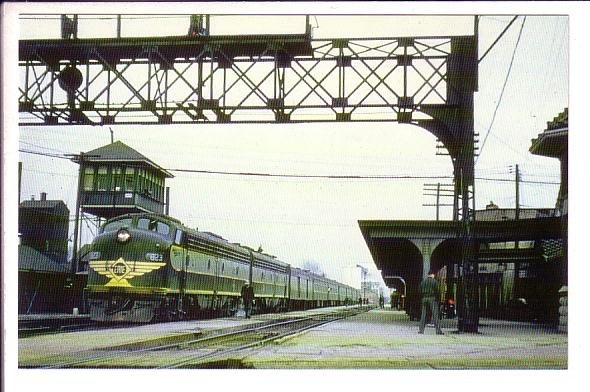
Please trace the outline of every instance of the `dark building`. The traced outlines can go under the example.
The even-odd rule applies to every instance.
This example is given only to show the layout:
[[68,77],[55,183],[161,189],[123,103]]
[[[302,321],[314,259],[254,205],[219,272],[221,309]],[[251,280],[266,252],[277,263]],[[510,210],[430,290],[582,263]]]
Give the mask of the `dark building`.
[[547,124],[547,129],[542,132],[537,138],[532,140],[532,144],[529,151],[533,154],[559,159],[561,166],[561,179],[559,192],[555,207],[555,215],[561,217],[562,229],[563,253],[563,266],[561,279],[563,284],[567,286],[567,243],[568,201],[568,134],[569,130],[568,123],[568,107],[564,111]]
[[[559,239],[540,239],[525,241],[516,241],[508,239],[508,241],[488,242],[480,244],[479,255],[479,274],[480,288],[479,307],[481,315],[508,318],[534,319],[552,324],[557,324],[557,292],[559,288],[559,263],[553,258]],[[483,210],[475,210],[476,222],[512,221],[516,219],[516,208],[500,208],[492,202]],[[526,208],[519,210],[518,216],[521,221],[555,218],[555,208]]]
[[532,140],[531,146],[529,150],[532,154],[559,159],[561,166],[561,177],[560,188],[555,208],[556,212],[556,216],[560,217],[561,227],[561,237],[559,241],[555,241],[546,245],[546,257],[559,263],[560,267],[559,277],[561,285],[559,303],[559,330],[567,332],[568,282],[568,167],[568,149],[569,119],[568,108],[565,108],[563,112],[547,123],[547,128],[537,138]]
[[127,213],[138,212],[151,212],[164,214],[166,199],[165,180],[174,176],[135,150],[119,141],[110,144],[85,153],[83,159],[75,159],[81,166],[81,211],[102,218],[109,218]]
[[20,243],[35,250],[56,262],[63,265],[67,264],[69,217],[69,210],[64,202],[60,200],[47,200],[47,193],[41,193],[41,199],[37,200],[31,199],[20,203],[19,214],[19,227]]
[[19,297],[18,314],[43,313],[69,313],[76,306],[73,300],[74,280],[69,272],[69,267],[52,259],[44,254],[29,246],[20,244],[18,249],[19,261],[18,285]]
[[62,200],[47,200],[47,193],[41,193],[41,200],[31,199],[20,203],[19,212],[19,232],[20,242],[18,250],[18,266],[19,314],[67,312],[71,312],[72,308],[80,305],[79,296],[74,295],[75,292],[81,293],[84,282],[72,276],[69,272],[70,268],[67,260],[68,246],[69,210]]

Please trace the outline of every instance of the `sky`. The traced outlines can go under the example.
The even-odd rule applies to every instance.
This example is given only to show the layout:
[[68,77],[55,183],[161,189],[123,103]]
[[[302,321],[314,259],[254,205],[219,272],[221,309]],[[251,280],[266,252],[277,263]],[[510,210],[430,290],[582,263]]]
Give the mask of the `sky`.
[[[328,277],[359,287],[361,276],[357,263],[370,268],[370,280],[381,280],[358,227],[357,220],[378,219],[435,219],[435,208],[421,205],[434,203],[434,197],[423,196],[425,185],[438,180],[355,180],[260,178],[172,172],[176,177],[166,182],[171,189],[171,215],[191,227],[216,233],[231,241],[258,248],[296,266],[309,262],[317,262]],[[452,176],[450,157],[436,155],[436,137],[418,127],[389,122],[343,124],[236,124],[230,125],[202,124],[186,126],[111,126],[115,137],[167,169],[185,169],[317,175],[387,175]],[[492,127],[476,166],[476,177],[512,179],[511,166],[518,164],[524,181],[560,181],[558,160],[534,156],[528,152],[531,139],[543,130],[547,122],[568,106],[568,17],[527,16],[505,90]],[[346,16],[318,15],[311,17],[314,38],[337,37],[370,37],[416,35],[453,35],[472,34],[473,16]],[[482,142],[488,132],[524,18],[520,17],[481,63],[479,71],[479,90],[475,95],[475,126]],[[21,200],[47,192],[48,198],[64,200],[74,215],[78,166],[66,160],[22,153],[18,157],[23,163]],[[72,154],[97,148],[111,141],[108,127],[67,127],[19,127],[19,148],[46,153]],[[304,16],[280,16],[280,30],[274,22],[277,17],[212,17],[211,34],[303,32]],[[188,17],[175,18],[124,20],[122,35],[154,35],[185,34]],[[514,182],[476,181],[476,207],[482,208],[491,201],[503,208],[515,207]],[[520,207],[554,207],[559,185],[522,183]],[[20,18],[21,38],[58,37],[59,20],[27,16]],[[513,16],[489,16],[480,18],[480,56],[505,28]],[[116,33],[112,18],[98,21],[80,20],[79,37],[110,36]],[[87,222],[82,225],[81,243],[90,242],[97,229]],[[451,219],[451,207],[441,207],[441,219]]]
[[[374,7],[355,3],[302,3],[295,6],[286,3],[220,4],[178,5],[113,5],[108,12],[195,13],[293,13],[317,15],[312,21],[315,37],[386,36],[430,34],[464,34],[472,22],[471,17],[451,20],[434,15],[429,17],[352,16],[364,12],[420,14],[485,13],[480,22],[480,54],[489,47],[515,14],[527,15],[516,52],[514,51],[523,20],[520,16],[479,66],[479,89],[475,96],[475,127],[485,145],[476,165],[476,178],[514,178],[509,166],[519,164],[523,180],[559,182],[559,161],[533,155],[528,152],[532,140],[546,128],[546,123],[568,106],[569,93],[578,98],[587,88],[585,38],[587,8],[534,2],[534,6],[520,3],[483,4],[442,2],[417,4],[371,3]],[[371,268],[371,279],[380,279],[357,224],[358,219],[435,219],[434,208],[421,206],[434,200],[422,196],[425,181],[391,180],[262,179],[174,172],[175,178],[166,183],[171,187],[171,214],[190,226],[216,233],[233,242],[259,247],[296,266],[310,260],[317,262],[330,277],[359,287],[360,275],[356,263]],[[112,126],[116,139],[128,144],[164,168],[187,168],[203,170],[309,174],[416,175],[453,175],[449,157],[435,155],[436,138],[421,128],[393,123],[357,123],[353,124],[240,125],[223,126],[211,125],[168,127]],[[15,100],[3,100],[3,214],[13,220],[3,227],[4,239],[16,237],[16,211],[5,206],[16,205],[16,195],[5,190],[16,189],[16,163],[23,161],[22,200],[46,191],[49,199],[63,199],[73,213],[78,166],[70,161],[20,153],[18,149],[64,154],[91,150],[110,143],[110,130],[98,127],[19,127]],[[17,38],[57,35],[55,28],[37,21],[19,21],[14,9],[3,15],[3,41],[5,51],[13,50]],[[490,201],[508,209],[514,206],[514,183],[476,180],[476,208],[483,208]],[[559,185],[522,183],[521,207],[554,208]],[[284,18],[280,25],[270,26],[251,16],[239,23],[225,22],[227,28],[240,26],[272,32],[300,31],[300,17]],[[16,59],[11,68],[3,61],[3,97],[17,89],[17,82],[5,76],[18,74]],[[570,198],[572,209],[583,203],[583,181],[570,181]],[[570,157],[570,178],[582,179],[584,157]],[[17,6],[16,12],[48,12],[47,6],[31,3]],[[123,29],[123,34],[139,34],[140,27],[155,32],[145,21]],[[583,146],[583,126],[571,135],[573,149]],[[54,3],[51,13],[73,12],[74,6]],[[84,12],[105,13],[105,5],[84,4]],[[43,374],[46,384],[62,385],[54,375]],[[98,30],[105,34],[114,34],[114,25],[106,23]],[[180,23],[167,23],[166,30],[186,31]],[[571,214],[570,229],[581,221],[583,214]],[[93,227],[84,227],[82,241],[90,241]],[[577,102],[578,122],[585,110],[583,98]],[[578,350],[571,350],[571,369],[575,369],[577,354]],[[371,377],[385,383],[387,374],[375,373]],[[500,98],[514,52],[514,59],[502,98]],[[98,31],[80,26],[80,35]],[[576,263],[571,263],[571,278],[576,279]],[[15,255],[17,251],[2,247],[6,255]],[[449,220],[451,211],[443,209],[442,217]],[[577,248],[581,241],[570,241],[570,248]],[[4,257],[6,269],[11,266],[10,257]],[[576,111],[572,109],[569,116],[575,121]],[[337,18],[328,14],[350,14]]]

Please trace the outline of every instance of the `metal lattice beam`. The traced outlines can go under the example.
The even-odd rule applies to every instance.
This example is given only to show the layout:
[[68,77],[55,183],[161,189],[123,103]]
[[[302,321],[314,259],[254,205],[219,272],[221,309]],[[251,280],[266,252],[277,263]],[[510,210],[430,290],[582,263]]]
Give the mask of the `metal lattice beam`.
[[[447,75],[452,41],[461,37],[373,38],[312,40],[306,35],[273,35],[245,37],[184,37],[88,40],[37,40],[20,42],[20,58],[21,77],[19,101],[21,125],[120,124],[176,124],[202,122],[237,122],[396,121],[408,123],[430,118],[420,110],[423,105],[448,104],[449,91],[454,88]],[[68,91],[63,77],[65,69],[77,74],[82,83]]]

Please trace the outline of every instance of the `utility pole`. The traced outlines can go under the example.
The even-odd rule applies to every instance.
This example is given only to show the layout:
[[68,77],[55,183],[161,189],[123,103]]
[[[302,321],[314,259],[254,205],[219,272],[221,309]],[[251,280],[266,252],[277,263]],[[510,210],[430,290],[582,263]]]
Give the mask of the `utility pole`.
[[[441,206],[454,206],[454,204],[442,203],[440,201],[441,197],[454,197],[454,191],[452,184],[445,184],[438,183],[434,184],[424,184],[423,196],[436,196],[436,204],[421,204],[424,206],[432,206],[436,207],[436,218],[437,222],[440,218],[440,215],[439,211]],[[450,189],[446,189],[446,187],[451,187]],[[436,193],[429,193],[434,192]]]
[[520,213],[519,192],[519,186],[520,178],[519,167],[517,163],[515,166],[515,220],[519,220]]
[[18,203],[20,207],[21,197],[21,190],[22,172],[22,162],[19,161],[18,164]]
[[70,156],[72,161],[79,164],[79,174],[77,191],[76,202],[75,219],[75,223],[73,245],[72,268],[72,273],[74,274],[78,272],[78,242],[80,214],[81,195],[81,191],[83,186],[83,173],[85,168],[84,163],[86,158],[93,157],[97,157],[97,155],[90,155],[80,152],[80,154],[66,154],[66,156]]
[[[520,177],[519,168],[518,164],[515,164],[515,220],[518,221],[520,217],[520,212],[519,191],[519,187]],[[515,263],[515,273],[517,277],[520,273],[521,263]],[[515,241],[514,246],[516,254],[518,254],[519,245],[519,241]],[[515,284],[516,282],[516,276],[515,278]]]
[[111,144],[115,143],[114,142],[114,133],[111,127],[109,127],[111,138]]
[[121,14],[117,15],[117,38],[121,38]]
[[[79,223],[80,213],[81,191],[83,184],[84,156],[84,152],[80,152],[80,153],[77,157],[79,165],[79,174],[77,192],[76,202],[75,221],[73,250],[72,263],[72,273],[76,275],[78,268],[78,241]],[[76,156],[73,158],[76,159]]]

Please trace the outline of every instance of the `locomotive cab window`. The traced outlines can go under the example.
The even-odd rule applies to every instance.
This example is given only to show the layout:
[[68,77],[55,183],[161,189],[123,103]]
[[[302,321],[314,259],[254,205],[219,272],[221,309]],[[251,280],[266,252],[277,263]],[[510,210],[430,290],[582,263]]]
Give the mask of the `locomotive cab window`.
[[149,231],[154,231],[167,236],[170,232],[170,227],[166,224],[157,220],[144,218],[139,218],[137,228]]
[[182,230],[178,229],[177,228],[175,235],[175,241],[174,239],[175,244],[179,245],[182,244],[183,238],[183,234]]
[[157,222],[157,224],[156,231],[161,234],[166,235],[167,235],[170,233],[170,229],[169,225],[166,224],[161,222]]
[[130,218],[123,218],[125,219],[121,219],[114,221],[108,223],[103,226],[102,232],[108,232],[115,231],[123,227],[130,227],[132,223],[132,219]]

